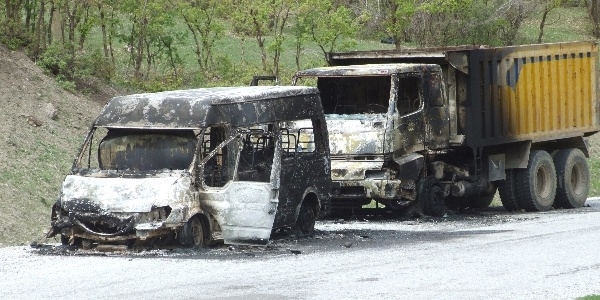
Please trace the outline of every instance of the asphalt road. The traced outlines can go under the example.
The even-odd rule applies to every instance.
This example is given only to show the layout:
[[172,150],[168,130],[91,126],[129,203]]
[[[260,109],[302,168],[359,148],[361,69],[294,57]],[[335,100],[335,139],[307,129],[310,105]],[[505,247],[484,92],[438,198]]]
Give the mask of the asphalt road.
[[498,209],[449,216],[441,219],[328,221],[319,223],[314,238],[287,236],[278,237],[268,248],[216,246],[206,250],[159,250],[119,253],[91,251],[72,251],[56,245],[44,245],[34,248],[28,246],[0,248],[0,298],[9,299],[232,299],[558,299],[572,299],[591,294],[600,294],[600,200],[589,200],[588,207],[572,210],[558,210],[542,213],[508,213]]

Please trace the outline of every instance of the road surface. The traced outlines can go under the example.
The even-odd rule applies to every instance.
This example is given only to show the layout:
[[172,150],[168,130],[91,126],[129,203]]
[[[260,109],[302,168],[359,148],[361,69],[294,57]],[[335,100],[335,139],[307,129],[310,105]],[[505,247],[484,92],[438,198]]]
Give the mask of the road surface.
[[326,221],[318,223],[315,237],[280,236],[267,248],[218,245],[206,250],[167,249],[132,252],[71,251],[55,244],[49,245],[0,248],[0,299],[86,299],[95,298],[116,299],[315,299],[571,299],[592,294],[600,294],[600,199],[591,199],[584,208],[572,210],[557,210],[541,213],[509,213],[496,209],[449,216],[441,219],[385,220],[378,219],[345,221]]

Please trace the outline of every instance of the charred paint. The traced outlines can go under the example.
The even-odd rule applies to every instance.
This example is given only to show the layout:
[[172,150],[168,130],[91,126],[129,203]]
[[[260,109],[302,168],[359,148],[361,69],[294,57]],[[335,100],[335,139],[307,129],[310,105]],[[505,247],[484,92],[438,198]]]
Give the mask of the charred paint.
[[318,68],[301,71],[296,74],[296,84],[306,78],[317,78],[317,85],[320,90],[329,131],[329,140],[332,156],[332,179],[340,188],[333,196],[335,200],[345,201],[351,198],[368,198],[378,200],[414,200],[414,182],[419,176],[424,166],[424,156],[416,157],[409,156],[416,152],[442,148],[448,146],[449,126],[449,119],[440,66],[429,64],[366,64]]

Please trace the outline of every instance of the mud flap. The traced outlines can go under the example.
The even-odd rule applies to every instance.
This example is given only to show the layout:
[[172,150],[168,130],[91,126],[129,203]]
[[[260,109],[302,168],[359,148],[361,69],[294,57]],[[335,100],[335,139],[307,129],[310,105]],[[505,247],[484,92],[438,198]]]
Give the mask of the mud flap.
[[271,184],[267,183],[247,182],[231,182],[227,190],[228,195],[235,195],[235,199],[230,197],[229,206],[223,214],[224,222],[221,227],[224,241],[227,244],[239,244],[264,245],[268,243],[273,226],[278,204],[278,191],[273,189]]

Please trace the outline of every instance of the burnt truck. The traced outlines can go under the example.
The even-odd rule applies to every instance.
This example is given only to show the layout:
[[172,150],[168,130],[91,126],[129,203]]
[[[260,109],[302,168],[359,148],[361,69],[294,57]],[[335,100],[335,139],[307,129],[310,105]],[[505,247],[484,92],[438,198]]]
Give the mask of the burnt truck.
[[267,243],[273,231],[283,228],[294,228],[305,234],[313,234],[315,220],[330,213],[331,180],[327,129],[317,88],[311,87],[276,87],[255,86],[249,87],[211,88],[139,94],[116,97],[107,103],[93,124],[62,186],[59,197],[52,209],[49,237],[60,235],[62,244],[89,247],[99,246],[128,247],[138,244],[171,243],[199,247],[218,240],[228,244],[243,244],[262,245]]
[[598,55],[596,42],[573,42],[491,48],[478,46],[337,53],[328,53],[329,66],[300,71],[294,76],[293,84],[316,85],[320,92],[329,132],[333,186],[332,203],[334,211],[358,208],[374,200],[393,210],[399,210],[414,202],[427,215],[443,216],[448,208],[481,208],[489,206],[498,189],[503,206],[508,210],[544,211],[553,207],[574,208],[583,206],[589,190],[590,175],[586,159],[589,155],[587,137],[598,131],[600,114],[597,97]]

